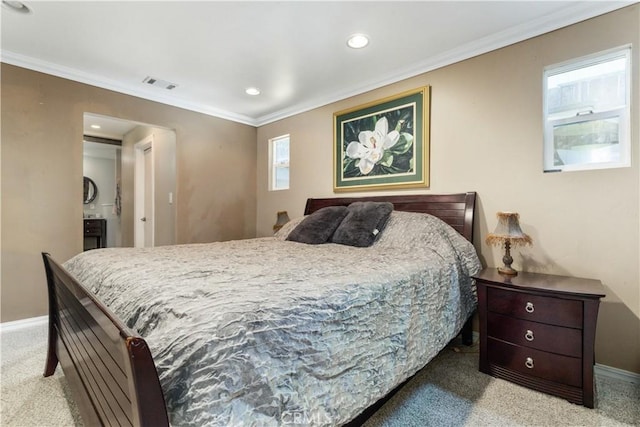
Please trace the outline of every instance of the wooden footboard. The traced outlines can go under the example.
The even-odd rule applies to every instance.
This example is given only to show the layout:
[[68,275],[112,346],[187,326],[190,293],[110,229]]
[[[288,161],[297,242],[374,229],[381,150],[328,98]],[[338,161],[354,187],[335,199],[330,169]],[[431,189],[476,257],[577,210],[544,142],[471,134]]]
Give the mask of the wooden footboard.
[[149,349],[144,339],[137,335],[118,320],[112,313],[47,254],[42,253],[47,278],[49,301],[49,342],[44,376],[51,376],[60,362],[73,394],[85,425],[152,426],[168,426],[167,411],[156,369]]

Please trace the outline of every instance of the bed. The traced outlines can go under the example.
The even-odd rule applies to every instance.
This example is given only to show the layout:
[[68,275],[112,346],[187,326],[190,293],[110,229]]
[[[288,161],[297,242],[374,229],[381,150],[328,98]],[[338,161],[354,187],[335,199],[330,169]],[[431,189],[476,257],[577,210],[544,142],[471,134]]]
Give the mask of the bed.
[[312,245],[286,240],[302,221],[294,220],[272,237],[206,244],[180,245],[144,249],[124,248],[102,249],[82,253],[62,265],[43,252],[49,297],[49,344],[44,376],[51,376],[60,363],[86,425],[329,425],[358,424],[382,401],[421,368],[463,330],[463,341],[471,341],[470,319],[477,303],[472,276],[480,267],[472,242],[475,192],[457,194],[308,199],[304,215],[318,214],[330,206],[349,206],[356,202],[393,203],[393,209],[372,246],[364,248],[334,243]]

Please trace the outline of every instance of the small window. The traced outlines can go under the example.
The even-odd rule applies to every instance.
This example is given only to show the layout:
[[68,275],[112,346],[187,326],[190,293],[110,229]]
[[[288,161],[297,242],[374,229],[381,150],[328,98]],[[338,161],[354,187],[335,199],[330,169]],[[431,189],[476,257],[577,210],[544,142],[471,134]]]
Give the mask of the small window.
[[269,186],[269,190],[284,190],[289,189],[289,170],[290,154],[289,147],[290,139],[289,135],[286,135],[275,138],[269,140],[270,173]]
[[566,171],[630,166],[630,103],[631,47],[625,47],[571,61],[567,63],[547,67],[544,72],[544,172]]

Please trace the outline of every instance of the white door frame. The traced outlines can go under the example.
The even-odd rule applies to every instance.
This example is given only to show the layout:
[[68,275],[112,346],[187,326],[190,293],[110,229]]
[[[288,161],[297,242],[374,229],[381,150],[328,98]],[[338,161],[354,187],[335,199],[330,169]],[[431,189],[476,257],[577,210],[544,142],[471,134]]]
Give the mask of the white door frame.
[[[147,216],[151,216],[150,220],[155,224],[153,207],[145,212],[145,192],[150,191],[152,196],[151,199],[154,200],[154,170],[153,166],[154,162],[153,137],[153,133],[134,144],[135,159],[134,170],[134,247],[145,247],[145,223],[141,219]],[[151,188],[145,188],[145,156],[144,152],[151,147],[152,165],[151,175],[152,177]],[[154,246],[154,231],[152,228],[150,240]]]

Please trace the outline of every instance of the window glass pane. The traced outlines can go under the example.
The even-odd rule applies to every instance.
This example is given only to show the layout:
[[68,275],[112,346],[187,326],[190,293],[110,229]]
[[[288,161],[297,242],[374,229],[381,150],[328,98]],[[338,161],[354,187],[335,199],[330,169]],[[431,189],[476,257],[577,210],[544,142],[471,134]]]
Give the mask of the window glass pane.
[[548,113],[553,118],[573,116],[590,112],[596,112],[619,108],[626,104],[626,69],[627,57],[622,57],[549,76],[547,83],[547,92]]
[[289,188],[289,167],[279,167],[275,169],[275,189],[285,189]]
[[587,121],[554,126],[553,131],[554,146],[555,146],[554,166],[589,163],[598,163],[621,162],[621,156],[619,140],[619,132],[620,120],[618,116],[605,119]]
[[284,138],[275,141],[275,148],[274,163],[277,164],[289,163],[289,138]]

